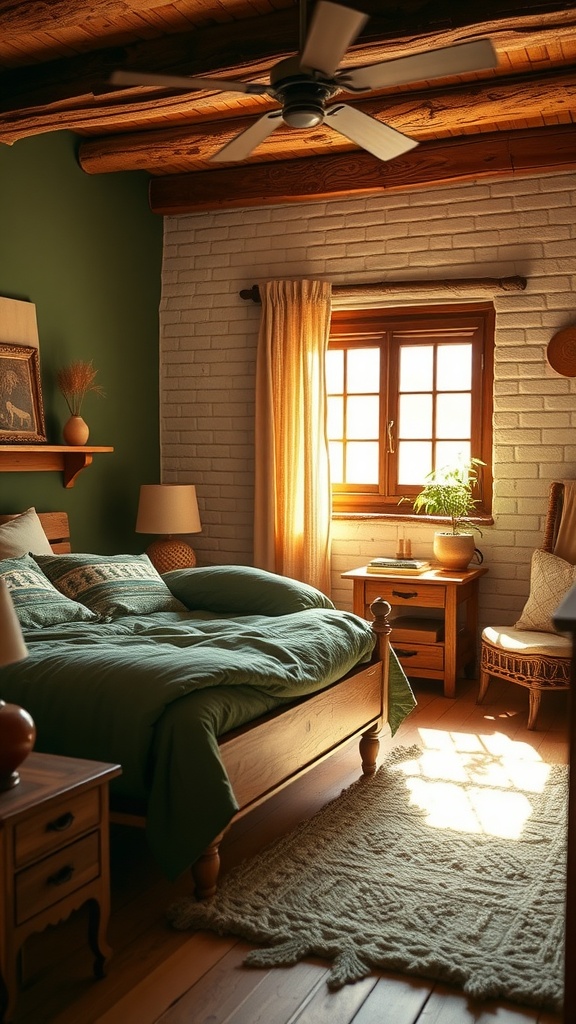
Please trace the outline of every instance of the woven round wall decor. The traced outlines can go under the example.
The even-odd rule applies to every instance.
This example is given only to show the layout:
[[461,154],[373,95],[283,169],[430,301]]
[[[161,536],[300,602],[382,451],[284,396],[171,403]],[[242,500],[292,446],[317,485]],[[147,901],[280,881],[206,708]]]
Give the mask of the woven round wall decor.
[[556,371],[562,375],[568,377],[572,377],[576,376],[576,327],[570,327],[557,332],[550,341],[547,348],[547,359],[550,366]]

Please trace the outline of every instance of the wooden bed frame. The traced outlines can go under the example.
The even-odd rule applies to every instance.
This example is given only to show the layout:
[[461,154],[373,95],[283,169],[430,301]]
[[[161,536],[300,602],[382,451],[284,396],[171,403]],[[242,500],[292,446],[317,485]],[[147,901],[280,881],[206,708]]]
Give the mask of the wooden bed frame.
[[[239,806],[235,821],[353,740],[358,738],[363,775],[370,776],[375,772],[379,746],[379,733],[387,720],[388,700],[389,604],[378,598],[371,606],[374,617],[373,627],[377,640],[372,660],[359,666],[328,688],[307,698],[300,699],[223,736],[219,742],[220,753]],[[197,899],[208,899],[216,890],[220,864],[219,848],[224,832],[217,836],[192,867]],[[37,513],[55,554],[71,552],[68,516],[65,512]],[[111,820],[118,824],[145,825],[145,808],[115,810],[112,802]],[[14,516],[0,516],[1,524]]]

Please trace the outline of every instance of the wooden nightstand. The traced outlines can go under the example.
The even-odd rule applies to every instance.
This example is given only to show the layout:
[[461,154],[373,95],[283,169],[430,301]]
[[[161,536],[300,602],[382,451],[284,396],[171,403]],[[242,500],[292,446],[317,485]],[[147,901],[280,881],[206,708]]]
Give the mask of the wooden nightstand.
[[[392,624],[391,643],[407,675],[413,678],[426,678],[443,680],[445,696],[454,698],[458,673],[475,665],[477,651],[478,588],[480,579],[488,570],[482,567],[473,567],[461,572],[448,571],[434,568],[418,576],[367,572],[366,567],[342,573],[342,579],[353,579],[353,612],[365,618],[371,618],[369,610],[371,602],[380,596],[392,605],[390,620]],[[416,629],[411,640],[404,634],[401,642],[395,642],[393,620],[397,615],[422,616],[425,622],[428,610],[439,613],[442,627],[438,639],[421,642]],[[461,605],[465,614],[459,616]]]
[[95,957],[94,970],[96,977],[103,977],[105,961],[110,954],[106,934],[110,910],[108,792],[108,781],[121,773],[120,765],[48,755],[33,752],[20,768],[20,784],[0,795],[0,1022],[9,1020],[14,1008],[18,986],[17,971],[18,953],[29,934],[61,921],[86,902],[90,901],[89,943]]

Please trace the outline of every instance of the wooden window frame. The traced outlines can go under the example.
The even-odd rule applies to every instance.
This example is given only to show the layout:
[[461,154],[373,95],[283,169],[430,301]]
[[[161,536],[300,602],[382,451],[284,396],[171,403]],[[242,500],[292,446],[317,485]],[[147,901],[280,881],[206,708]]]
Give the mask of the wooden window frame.
[[[381,349],[381,363],[380,460],[379,483],[359,490],[356,485],[333,484],[333,509],[335,513],[392,515],[396,518],[414,515],[411,500],[421,489],[421,485],[398,487],[397,482],[397,455],[386,451],[387,425],[390,420],[398,423],[399,379],[399,348],[412,333],[415,345],[448,340],[452,336],[455,343],[470,340],[473,346],[472,389],[472,424],[471,428],[472,456],[486,463],[478,470],[477,513],[478,522],[492,517],[492,423],[494,376],[494,344],[495,310],[492,302],[469,302],[393,308],[388,307],[333,311],[329,346],[337,348],[377,343]],[[409,500],[399,505],[401,497]]]

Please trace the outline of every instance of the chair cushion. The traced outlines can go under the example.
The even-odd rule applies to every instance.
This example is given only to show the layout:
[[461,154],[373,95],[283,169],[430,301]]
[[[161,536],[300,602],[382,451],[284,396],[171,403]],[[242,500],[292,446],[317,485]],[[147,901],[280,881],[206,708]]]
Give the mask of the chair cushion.
[[538,549],[533,553],[531,564],[530,594],[519,619],[515,624],[515,629],[524,630],[532,630],[551,633],[556,632],[552,618],[562,599],[576,581],[576,566],[551,553]]
[[490,626],[483,630],[482,639],[504,650],[521,655],[545,655],[570,658],[572,649],[572,643],[570,638],[556,633],[521,630],[515,627],[504,626],[496,627]]

